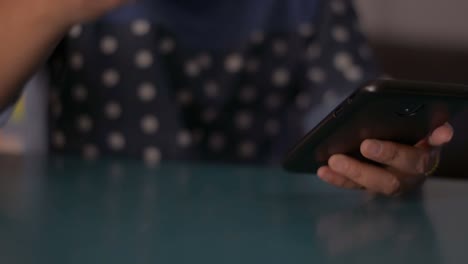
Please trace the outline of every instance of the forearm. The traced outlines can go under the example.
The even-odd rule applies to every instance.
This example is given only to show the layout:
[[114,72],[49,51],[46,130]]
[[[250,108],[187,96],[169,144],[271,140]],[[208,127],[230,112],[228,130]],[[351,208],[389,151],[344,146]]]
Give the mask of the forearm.
[[50,54],[60,40],[67,28],[65,24],[61,25],[52,23],[46,16],[34,11],[20,10],[21,6],[13,4],[9,1],[5,1],[4,3],[0,3],[0,111],[6,107],[20,94],[21,90],[25,83],[37,70]]

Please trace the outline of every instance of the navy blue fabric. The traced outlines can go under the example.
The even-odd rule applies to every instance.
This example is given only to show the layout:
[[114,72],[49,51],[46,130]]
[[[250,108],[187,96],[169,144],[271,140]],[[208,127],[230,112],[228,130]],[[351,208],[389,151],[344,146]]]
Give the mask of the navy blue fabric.
[[[194,1],[154,1],[119,10],[95,22],[74,28],[57,50],[51,60],[51,75],[54,85],[51,93],[49,137],[51,150],[56,153],[74,153],[89,158],[116,156],[142,158],[151,162],[178,159],[260,163],[277,163],[287,151],[305,132],[310,113],[318,106],[329,107],[364,81],[379,76],[364,36],[360,30],[353,7],[347,0],[325,1],[244,1],[202,1],[206,6]],[[145,89],[141,88],[143,84],[151,84]]]
[[162,25],[178,35],[180,40],[189,45],[201,48],[213,48],[224,49],[238,45],[246,39],[253,30],[266,30],[272,32],[294,31],[299,24],[312,21],[317,16],[322,1],[316,0],[238,0],[234,1],[224,0],[203,0],[199,1],[193,0],[142,0],[133,5],[122,8],[104,17],[103,21],[109,21],[113,23],[127,23],[138,17],[144,16],[153,23]]

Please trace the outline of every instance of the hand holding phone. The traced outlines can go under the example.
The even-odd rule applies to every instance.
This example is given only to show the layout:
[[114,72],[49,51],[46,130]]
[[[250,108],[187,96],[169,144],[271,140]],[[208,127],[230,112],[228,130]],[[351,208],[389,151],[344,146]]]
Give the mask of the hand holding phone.
[[284,161],[284,167],[291,172],[312,173],[317,172],[325,181],[341,187],[356,188],[365,188],[378,193],[393,194],[424,180],[424,176],[437,164],[440,147],[451,140],[453,133],[452,127],[446,123],[459,111],[468,105],[468,87],[459,85],[383,80],[369,83],[358,89],[332,112],[293,148]]

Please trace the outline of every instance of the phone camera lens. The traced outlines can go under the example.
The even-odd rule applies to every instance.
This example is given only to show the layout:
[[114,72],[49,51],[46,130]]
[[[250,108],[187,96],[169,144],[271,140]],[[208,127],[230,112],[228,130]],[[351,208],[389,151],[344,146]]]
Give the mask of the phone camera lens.
[[397,111],[397,114],[401,116],[412,116],[416,114],[422,109],[424,105],[422,104],[409,104],[404,106],[403,106],[401,110]]

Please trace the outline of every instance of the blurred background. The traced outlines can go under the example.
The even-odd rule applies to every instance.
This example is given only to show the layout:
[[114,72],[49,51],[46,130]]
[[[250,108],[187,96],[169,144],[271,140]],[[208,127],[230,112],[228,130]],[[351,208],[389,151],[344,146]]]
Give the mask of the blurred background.
[[[468,9],[468,1],[464,0],[356,0],[355,4],[359,14],[362,26],[367,33],[378,60],[386,72],[395,78],[462,83],[468,85],[468,17],[466,13]],[[23,98],[18,104],[12,117],[6,127],[0,129],[0,153],[10,153],[19,154],[25,152],[39,153],[45,151],[46,94],[40,87],[36,87],[33,80],[26,88]],[[442,191],[435,191],[436,195],[428,198],[438,200],[437,207],[427,209],[435,223],[445,227],[438,235],[441,242],[448,241],[442,249],[450,263],[459,263],[457,252],[465,252],[466,235],[459,232],[459,224],[467,222],[463,218],[450,216],[449,209],[454,205],[450,203],[451,199],[444,199],[440,202]],[[445,161],[442,166],[442,171],[451,176],[463,177],[461,172],[466,170],[462,167],[468,160],[468,155],[464,155],[468,145],[468,125],[463,125],[468,118],[468,112],[460,116],[455,124],[455,140],[444,151]],[[443,187],[444,182],[437,182],[438,185],[429,185],[430,190]],[[460,196],[465,187],[460,183]]]
[[[362,26],[366,32],[379,61],[385,71],[395,78],[461,83],[468,84],[468,17],[465,12],[468,8],[468,0],[391,0],[356,0],[355,5],[359,14]],[[0,130],[0,152],[16,153],[29,152],[42,152],[45,148],[44,140],[45,136],[45,92],[29,83],[23,98],[18,105],[12,118],[6,127]]]
[[460,0],[394,0],[390,1],[380,0],[355,0],[358,9],[362,25],[366,30],[379,59],[385,70],[397,78],[428,80],[446,82],[468,83],[467,67],[468,63],[468,17],[465,13],[468,9],[468,1]]

